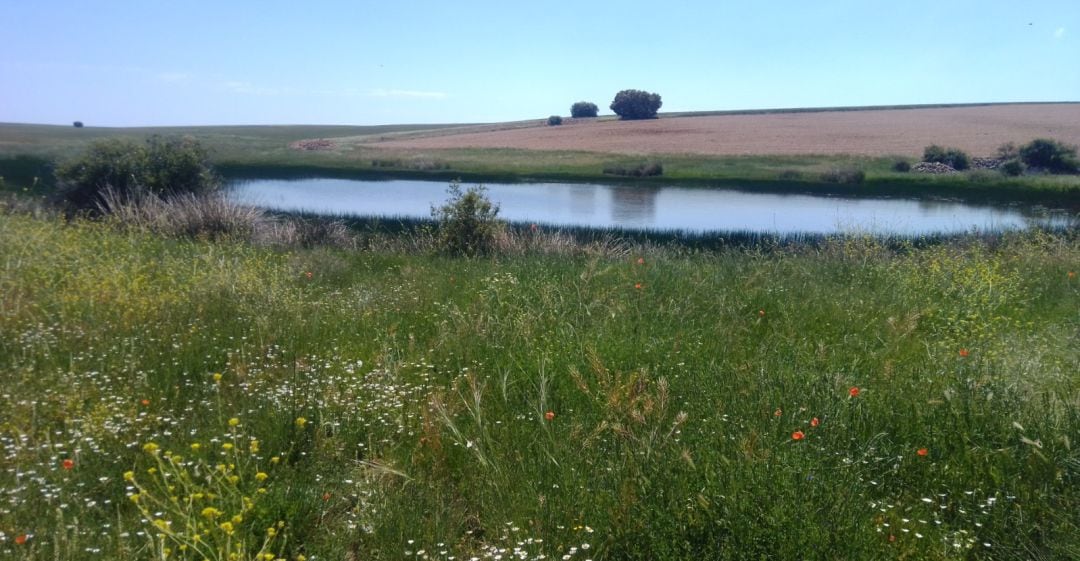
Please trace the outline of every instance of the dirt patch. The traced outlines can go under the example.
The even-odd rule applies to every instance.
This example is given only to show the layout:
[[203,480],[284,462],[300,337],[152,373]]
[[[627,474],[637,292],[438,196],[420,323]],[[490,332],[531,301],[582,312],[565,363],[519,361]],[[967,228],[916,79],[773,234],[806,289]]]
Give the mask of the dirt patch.
[[569,126],[554,127],[536,126],[506,130],[472,132],[367,143],[373,147],[411,149],[498,148],[536,150],[566,150],[632,154],[774,155],[847,154],[874,156],[893,155],[921,157],[924,147],[933,144],[959,148],[973,155],[993,155],[1001,144],[1008,142],[1023,143],[1039,137],[1053,138],[1073,145],[1080,144],[1080,104],[1038,104],[940,108],[678,117],[642,121],[580,120]]

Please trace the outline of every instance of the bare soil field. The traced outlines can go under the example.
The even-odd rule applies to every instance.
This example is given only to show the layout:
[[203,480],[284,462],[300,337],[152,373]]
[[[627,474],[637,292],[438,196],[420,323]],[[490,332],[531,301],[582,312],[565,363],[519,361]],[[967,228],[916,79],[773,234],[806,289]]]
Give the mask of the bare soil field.
[[404,139],[363,141],[365,145],[373,147],[415,149],[504,148],[535,150],[566,150],[629,154],[771,155],[845,154],[873,156],[891,155],[920,156],[925,146],[935,144],[959,148],[974,156],[990,156],[1005,142],[1024,143],[1039,137],[1053,138],[1073,145],[1080,144],[1080,104],[1020,104],[963,107],[898,109],[674,117],[640,121],[569,119],[561,126],[541,125],[503,130],[463,131],[455,135],[444,131],[432,136],[418,136]]

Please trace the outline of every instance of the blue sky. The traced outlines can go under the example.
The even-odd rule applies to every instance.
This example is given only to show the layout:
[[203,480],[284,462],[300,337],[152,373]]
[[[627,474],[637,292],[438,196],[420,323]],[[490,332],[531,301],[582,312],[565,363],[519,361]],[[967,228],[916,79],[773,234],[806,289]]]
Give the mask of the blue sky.
[[616,91],[629,88],[658,92],[664,100],[662,111],[679,111],[927,103],[1080,100],[1080,3],[1076,0],[892,0],[593,2],[399,1],[94,1],[6,0],[0,4],[3,37],[0,52],[0,121],[113,126],[225,124],[360,124],[489,122],[566,115],[574,100],[594,101],[605,114]]

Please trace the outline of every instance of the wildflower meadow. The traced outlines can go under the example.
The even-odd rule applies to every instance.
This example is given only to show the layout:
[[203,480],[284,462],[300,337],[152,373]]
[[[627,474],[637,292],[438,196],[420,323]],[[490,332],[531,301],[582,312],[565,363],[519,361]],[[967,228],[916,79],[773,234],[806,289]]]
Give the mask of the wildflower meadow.
[[1008,233],[896,246],[861,237],[839,237],[818,245],[703,251],[628,244],[615,251],[454,257],[419,251],[259,247],[243,241],[181,239],[89,222],[8,213],[0,222],[0,558],[33,560],[353,560],[996,559],[1080,559],[1080,253],[1080,242],[1071,233]]

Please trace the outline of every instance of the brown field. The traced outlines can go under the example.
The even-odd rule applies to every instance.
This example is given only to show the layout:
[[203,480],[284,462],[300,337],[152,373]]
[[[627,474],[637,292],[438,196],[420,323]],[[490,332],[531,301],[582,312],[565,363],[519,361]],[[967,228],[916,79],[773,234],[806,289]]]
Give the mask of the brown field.
[[464,129],[455,135],[443,130],[433,135],[391,140],[379,139],[363,142],[371,147],[417,149],[481,148],[506,148],[536,150],[565,150],[633,154],[772,155],[841,154],[876,156],[885,155],[919,156],[928,144],[937,144],[959,148],[975,156],[992,156],[1004,142],[1023,143],[1039,137],[1053,138],[1075,145],[1080,143],[1080,104],[1024,104],[959,107],[671,117],[645,121],[579,120],[567,119],[564,125],[551,127],[541,124],[496,130]]

